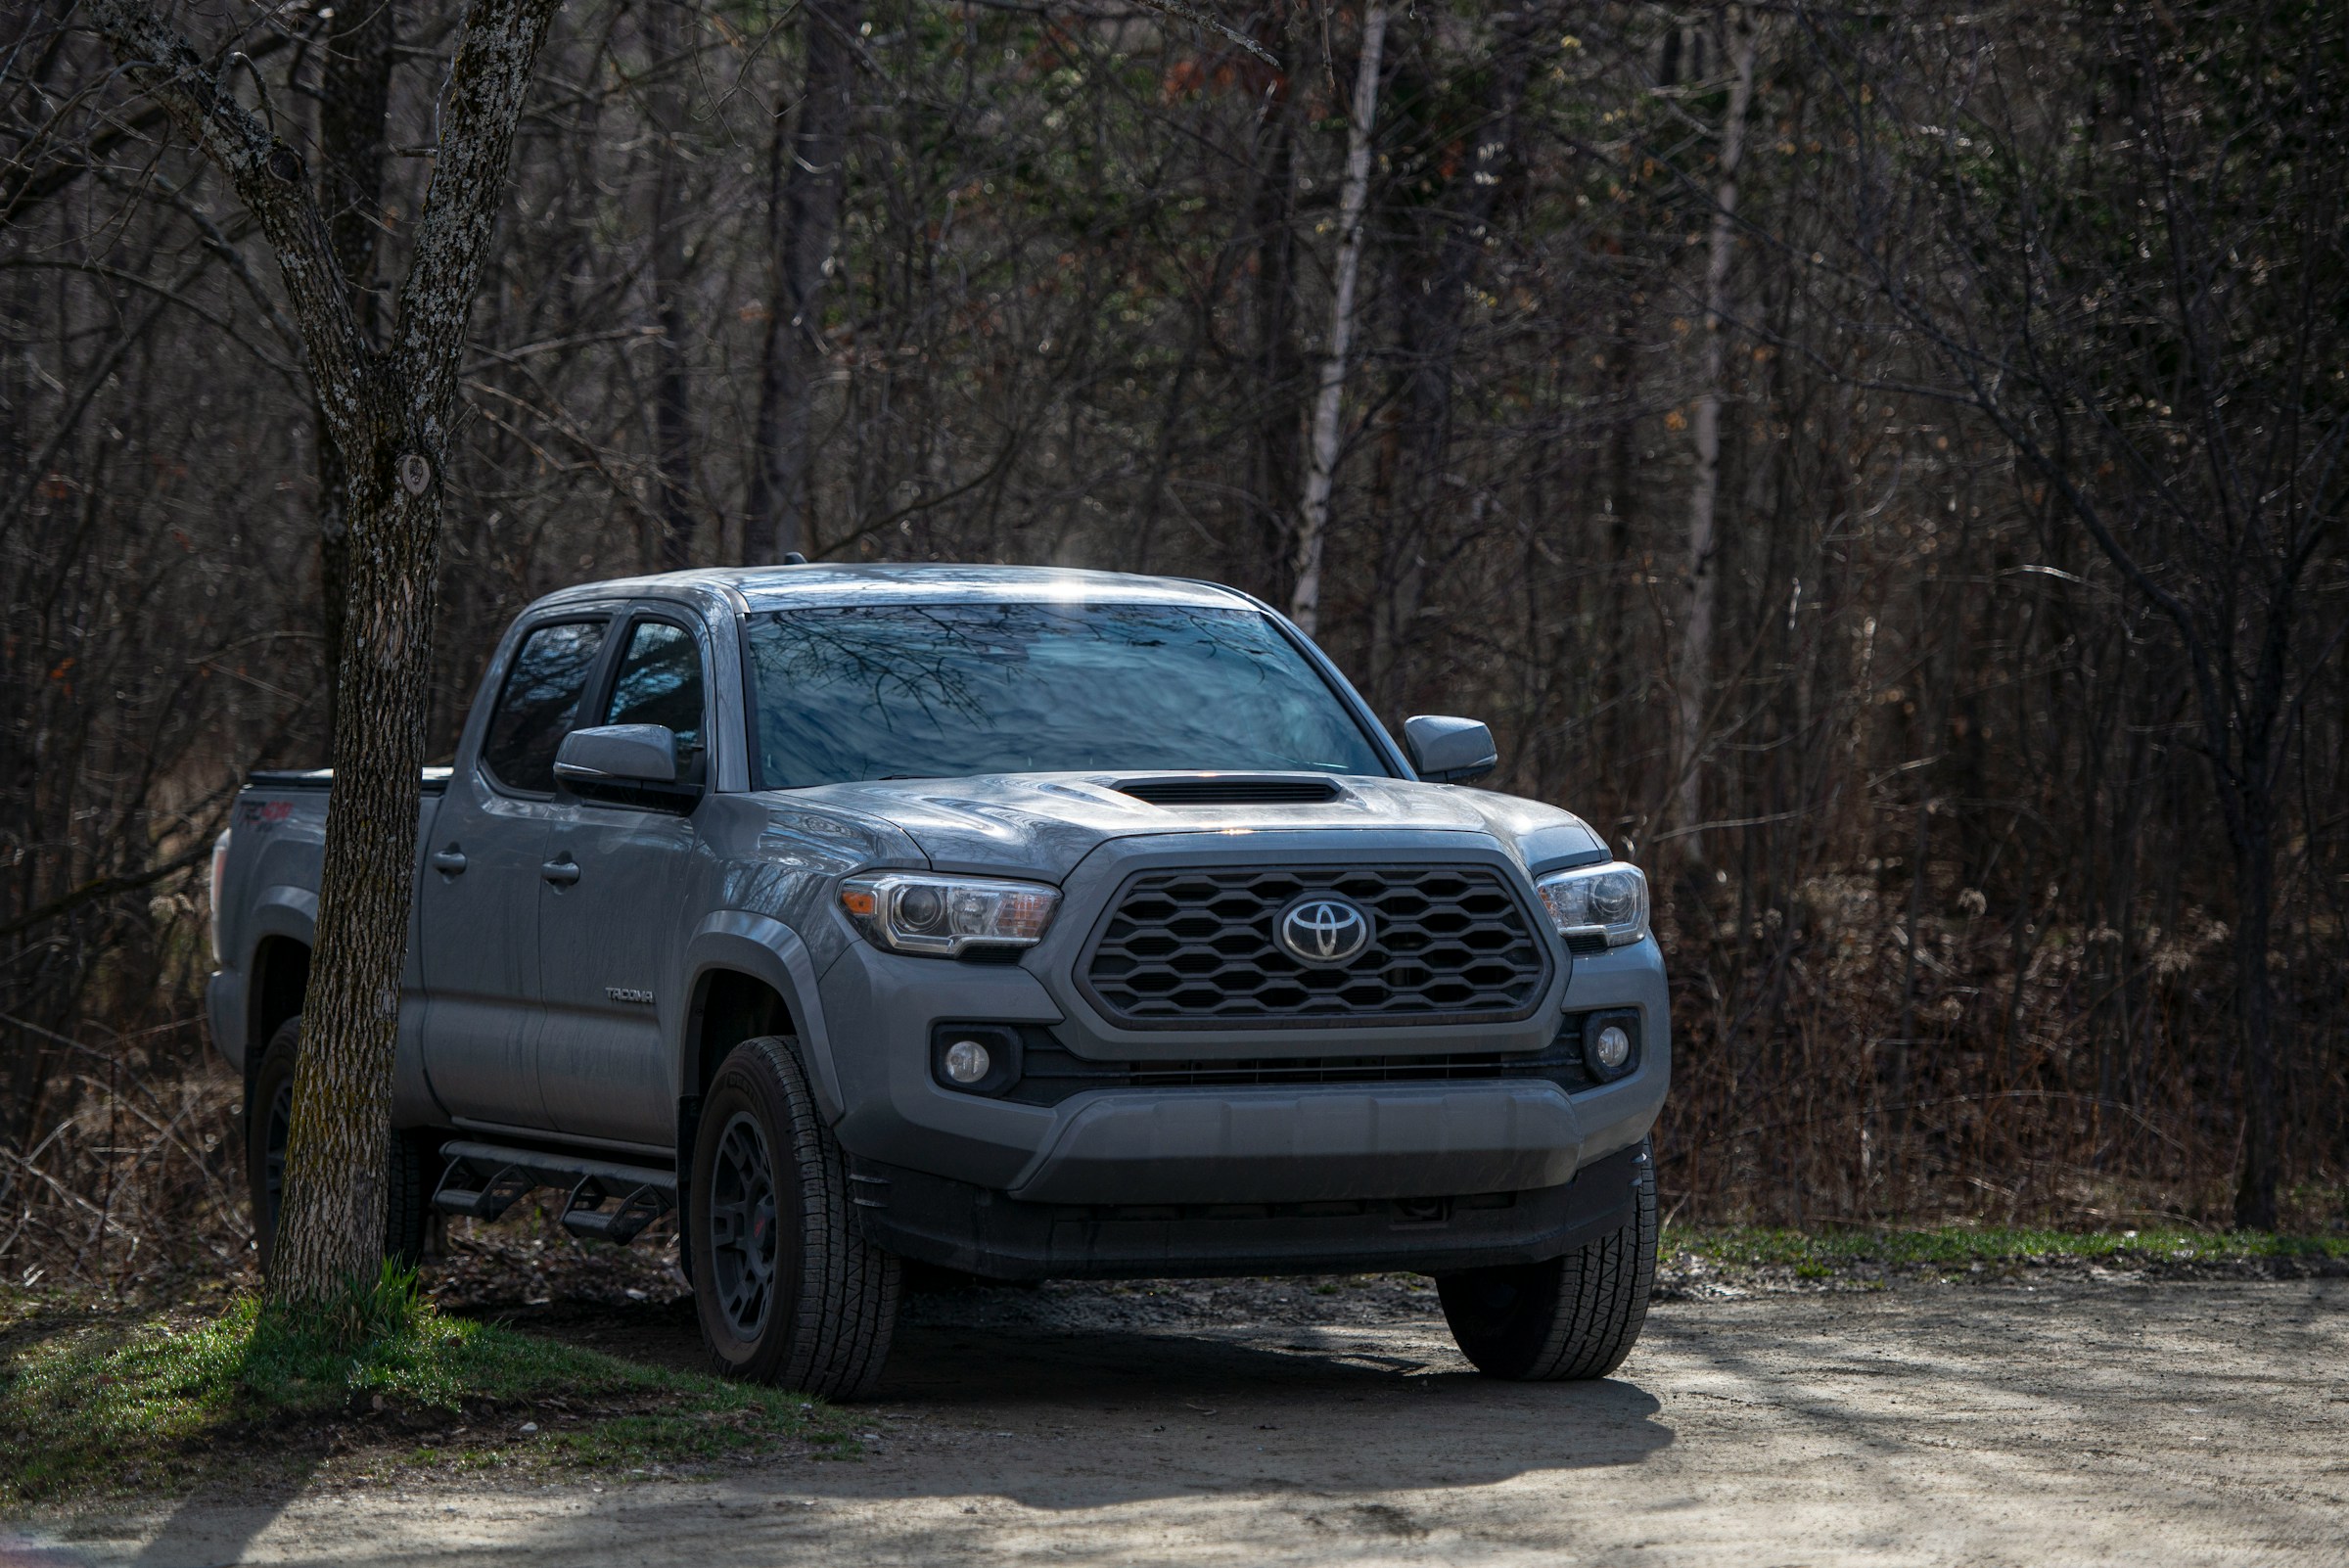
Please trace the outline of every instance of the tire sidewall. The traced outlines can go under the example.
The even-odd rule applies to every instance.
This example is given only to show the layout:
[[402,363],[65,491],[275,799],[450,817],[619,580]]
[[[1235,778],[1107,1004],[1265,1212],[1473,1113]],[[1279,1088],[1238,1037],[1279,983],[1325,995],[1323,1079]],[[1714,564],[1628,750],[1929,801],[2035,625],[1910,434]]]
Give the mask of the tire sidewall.
[[[756,1380],[771,1380],[788,1353],[805,1267],[804,1195],[792,1133],[793,1120],[787,1089],[756,1054],[757,1040],[738,1047],[719,1071],[704,1100],[693,1157],[689,1205],[690,1272],[704,1339],[723,1374]],[[752,1118],[764,1141],[775,1203],[775,1266],[766,1316],[756,1338],[742,1339],[721,1310],[714,1269],[714,1249],[710,1227],[711,1196],[723,1130],[744,1112]]]
[[279,1026],[264,1048],[247,1095],[245,1107],[245,1151],[251,1221],[260,1271],[265,1275],[272,1262],[278,1215],[268,1193],[266,1172],[272,1106],[281,1087],[291,1083],[298,1062],[301,1021],[299,1014]]
[[1580,1380],[1610,1375],[1635,1346],[1644,1322],[1659,1240],[1651,1146],[1644,1138],[1637,1146],[1632,1218],[1622,1228],[1548,1261],[1439,1276],[1439,1296],[1459,1349],[1484,1374],[1507,1380]]

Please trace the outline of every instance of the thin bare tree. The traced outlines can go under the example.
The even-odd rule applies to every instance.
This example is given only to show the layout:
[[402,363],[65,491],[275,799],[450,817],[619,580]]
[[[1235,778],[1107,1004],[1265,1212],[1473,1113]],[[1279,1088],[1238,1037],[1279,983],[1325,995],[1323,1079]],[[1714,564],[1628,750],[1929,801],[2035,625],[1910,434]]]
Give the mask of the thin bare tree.
[[[396,0],[353,0],[329,11],[323,44],[324,65],[319,92],[319,181],[329,233],[359,330],[369,344],[380,347],[381,311],[372,274],[381,230],[385,162],[388,155],[387,113],[398,27]],[[334,433],[335,423],[320,402],[313,421],[318,494],[321,625],[325,668],[338,669],[347,621],[349,581],[348,473]],[[326,728],[331,755],[340,715],[331,682],[326,695]],[[324,397],[325,383],[313,382],[313,396]]]
[[653,398],[657,516],[660,532],[655,558],[666,571],[692,565],[696,517],[693,508],[692,373],[688,357],[687,293],[690,283],[683,229],[692,208],[684,184],[687,167],[684,152],[687,107],[685,56],[680,47],[677,12],[686,0],[646,0],[640,10],[648,73],[645,103],[653,136],[650,234],[654,314],[658,330]]
[[303,1010],[305,1042],[295,1085],[284,1203],[268,1287],[274,1300],[316,1301],[372,1272],[383,1247],[392,1061],[413,869],[443,495],[470,308],[490,246],[516,130],[556,0],[472,0],[444,92],[434,167],[387,350],[379,352],[360,323],[331,231],[299,154],[235,98],[220,73],[142,0],[93,0],[91,12],[119,64],[228,178],[274,252],[333,439],[346,466],[350,618],[336,677],[343,726],[327,825],[316,945]]
[[774,114],[769,150],[768,227],[771,274],[745,527],[745,553],[776,561],[801,550],[809,530],[809,459],[814,369],[822,353],[821,297],[831,269],[843,196],[857,66],[856,40],[863,12],[861,0],[802,0],[806,68],[795,120],[786,105]]
[[1693,464],[1687,526],[1687,595],[1676,670],[1678,797],[1681,853],[1689,864],[1703,864],[1705,855],[1702,780],[1716,623],[1717,507],[1721,451],[1720,417],[1724,400],[1735,250],[1739,169],[1744,151],[1761,28],[1743,4],[1727,6],[1722,21],[1732,76],[1715,161],[1714,197],[1705,272],[1700,374],[1690,421]]
[[1360,51],[1349,120],[1348,152],[1340,202],[1339,242],[1332,287],[1330,323],[1313,409],[1307,477],[1299,510],[1293,556],[1294,582],[1289,609],[1292,617],[1311,636],[1318,628],[1327,530],[1340,448],[1342,401],[1355,324],[1355,300],[1364,239],[1364,224],[1388,10],[1385,0],[1369,0],[1362,13]]

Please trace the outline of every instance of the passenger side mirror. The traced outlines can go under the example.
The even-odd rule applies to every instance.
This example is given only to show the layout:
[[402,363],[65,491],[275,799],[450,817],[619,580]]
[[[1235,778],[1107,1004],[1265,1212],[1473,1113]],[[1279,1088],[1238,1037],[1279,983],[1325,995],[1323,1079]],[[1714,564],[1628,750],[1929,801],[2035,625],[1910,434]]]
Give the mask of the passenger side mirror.
[[1469,781],[1494,771],[1497,765],[1497,748],[1489,727],[1480,721],[1449,715],[1414,715],[1405,720],[1405,744],[1413,765],[1424,780],[1452,783]]
[[655,808],[689,808],[699,791],[679,787],[675,733],[660,724],[624,724],[582,728],[571,732],[562,742],[552,770],[559,785],[583,798]]

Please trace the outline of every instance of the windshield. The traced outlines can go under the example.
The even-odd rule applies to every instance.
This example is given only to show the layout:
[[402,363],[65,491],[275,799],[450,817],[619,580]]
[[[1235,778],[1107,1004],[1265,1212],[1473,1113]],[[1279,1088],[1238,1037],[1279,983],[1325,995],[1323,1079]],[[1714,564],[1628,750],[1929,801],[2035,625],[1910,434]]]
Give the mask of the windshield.
[[944,777],[1001,772],[1162,769],[1306,770],[1385,776],[1390,769],[1321,674],[1267,618],[1256,611],[1159,605],[1013,604],[824,606],[753,616],[748,628],[762,784],[775,789],[897,777]]

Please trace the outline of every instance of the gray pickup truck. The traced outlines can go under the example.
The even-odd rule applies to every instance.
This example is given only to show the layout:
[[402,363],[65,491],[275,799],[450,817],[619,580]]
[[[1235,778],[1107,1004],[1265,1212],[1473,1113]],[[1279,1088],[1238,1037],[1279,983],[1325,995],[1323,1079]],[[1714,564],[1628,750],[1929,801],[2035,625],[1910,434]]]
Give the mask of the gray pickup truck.
[[[1649,1139],[1670,1073],[1667,991],[1641,875],[1564,810],[1459,786],[1496,765],[1491,732],[1464,718],[1411,717],[1399,747],[1329,660],[1284,619],[1245,594],[1196,582],[1045,569],[794,566],[663,576],[565,589],[529,607],[495,650],[450,765],[427,773],[396,1061],[388,1245],[412,1255],[433,1213],[493,1218],[535,1189],[552,1189],[571,1232],[619,1244],[671,1215],[708,1343],[723,1369],[839,1398],[870,1392],[886,1356],[906,1261],[996,1280],[1415,1269],[1432,1275],[1461,1350],[1485,1373],[1521,1380],[1599,1377],[1620,1364],[1642,1325],[1658,1237]],[[264,1249],[277,1207],[332,775],[255,773],[212,859],[211,1037],[246,1079],[248,1167]]]

